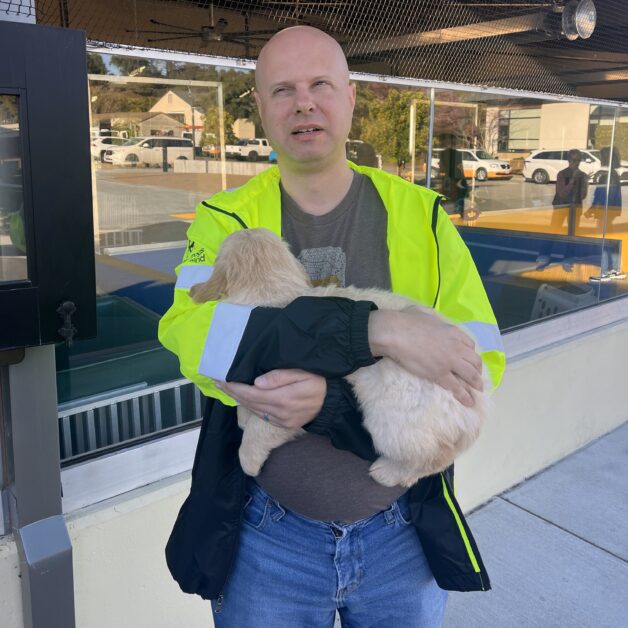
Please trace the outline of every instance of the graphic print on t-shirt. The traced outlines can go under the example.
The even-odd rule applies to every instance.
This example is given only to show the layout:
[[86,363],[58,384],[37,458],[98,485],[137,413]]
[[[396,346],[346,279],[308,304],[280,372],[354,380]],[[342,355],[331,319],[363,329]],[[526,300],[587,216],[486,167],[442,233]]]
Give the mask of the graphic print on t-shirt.
[[339,247],[334,247],[329,246],[325,247],[304,249],[298,254],[298,259],[304,267],[310,278],[314,286],[322,286],[335,285],[341,287],[346,287],[345,279],[347,262],[345,252]]

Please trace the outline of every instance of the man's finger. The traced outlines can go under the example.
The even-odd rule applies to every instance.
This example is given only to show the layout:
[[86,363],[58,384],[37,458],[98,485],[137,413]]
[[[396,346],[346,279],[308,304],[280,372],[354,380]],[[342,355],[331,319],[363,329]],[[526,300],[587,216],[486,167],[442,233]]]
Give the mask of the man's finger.
[[451,374],[436,383],[451,392],[455,399],[462,404],[468,407],[472,407],[474,405],[474,401],[472,395],[465,387],[460,379],[455,374]]
[[226,382],[221,386],[221,390],[239,402],[247,405],[252,402],[260,401],[260,395],[265,392],[261,390],[257,390],[254,386],[236,382]]
[[459,382],[459,383],[454,392],[454,397],[462,404],[467,407],[474,407],[474,399],[472,395],[463,383]]
[[275,369],[277,370],[270,371],[256,378],[254,383],[258,388],[267,389],[277,388],[282,386],[289,385],[308,378],[311,374],[306,371],[299,369]]
[[454,373],[462,382],[464,384],[481,392],[484,386],[483,379],[481,375],[481,372],[470,363],[464,360],[460,361]]
[[475,350],[475,345],[476,347],[475,341],[467,334],[461,331],[462,336],[461,336],[463,344],[467,347],[472,349]]
[[478,372],[482,372],[483,365],[481,357],[477,353],[473,352],[474,353],[469,353],[462,356],[464,360],[470,363]]

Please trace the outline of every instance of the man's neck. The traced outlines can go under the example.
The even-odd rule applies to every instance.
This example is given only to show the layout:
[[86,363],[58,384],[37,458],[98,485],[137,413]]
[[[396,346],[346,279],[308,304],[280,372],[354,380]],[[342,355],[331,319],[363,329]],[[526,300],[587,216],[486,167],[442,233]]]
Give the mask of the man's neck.
[[282,172],[281,177],[282,184],[285,190],[305,213],[320,216],[332,211],[342,201],[349,191],[353,180],[353,172],[344,161],[341,167],[331,168],[315,172]]

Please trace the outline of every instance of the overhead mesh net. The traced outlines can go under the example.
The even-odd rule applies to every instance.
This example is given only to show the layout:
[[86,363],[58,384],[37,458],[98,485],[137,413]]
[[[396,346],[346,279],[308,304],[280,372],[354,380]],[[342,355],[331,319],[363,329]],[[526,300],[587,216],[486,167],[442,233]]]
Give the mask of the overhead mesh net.
[[[221,56],[255,59],[264,43],[278,30],[296,24],[309,24],[330,32],[342,45],[354,71],[576,96],[583,71],[592,73],[587,84],[595,84],[596,74],[605,69],[628,74],[628,56],[625,43],[628,30],[628,4],[623,0],[595,0],[597,24],[591,38],[569,41],[561,33],[561,17],[566,1],[522,0],[335,0],[309,1],[261,0],[246,2],[227,0],[213,2],[180,0],[43,0],[35,3],[37,23],[83,29],[90,40],[117,46],[127,45]],[[30,10],[28,0],[0,1],[0,8]]]

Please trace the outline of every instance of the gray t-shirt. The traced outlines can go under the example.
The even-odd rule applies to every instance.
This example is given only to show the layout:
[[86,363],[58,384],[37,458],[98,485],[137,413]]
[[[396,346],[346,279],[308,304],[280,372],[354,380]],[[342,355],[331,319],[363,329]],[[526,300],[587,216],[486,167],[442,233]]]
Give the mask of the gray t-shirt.
[[[350,190],[338,206],[323,216],[313,216],[304,212],[282,188],[282,235],[306,269],[315,285],[328,285],[391,288],[386,238],[387,212],[369,177],[355,173]],[[386,508],[406,490],[401,487],[385,487],[372,480],[368,473],[370,463],[347,451],[336,449],[326,436],[307,434],[274,450],[257,477],[258,483],[283,506],[307,517],[326,521],[353,522],[367,517]]]

